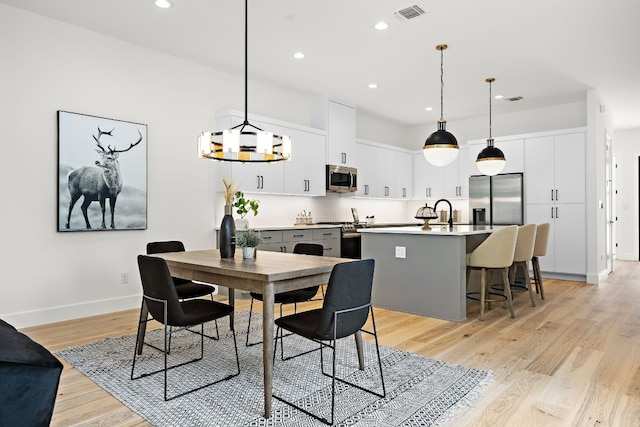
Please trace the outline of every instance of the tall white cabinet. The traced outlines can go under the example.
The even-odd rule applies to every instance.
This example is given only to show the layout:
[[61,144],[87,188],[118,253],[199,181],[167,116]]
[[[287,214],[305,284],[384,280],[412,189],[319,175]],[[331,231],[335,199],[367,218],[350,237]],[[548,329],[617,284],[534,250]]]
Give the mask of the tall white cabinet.
[[556,133],[549,133],[539,136],[528,137],[524,140],[526,214],[526,223],[550,223],[551,227],[547,255],[540,258],[541,270],[545,272],[579,275],[586,275],[586,212],[585,208],[586,172],[586,132],[582,129],[574,129]]

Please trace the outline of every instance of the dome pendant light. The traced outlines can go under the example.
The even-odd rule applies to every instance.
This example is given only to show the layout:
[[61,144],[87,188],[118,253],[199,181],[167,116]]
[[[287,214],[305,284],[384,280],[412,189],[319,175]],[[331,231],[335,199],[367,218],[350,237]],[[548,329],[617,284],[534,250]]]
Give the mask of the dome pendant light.
[[248,62],[247,58],[248,44],[248,0],[245,0],[245,44],[244,59],[245,63],[244,74],[244,101],[245,105],[244,114],[244,122],[232,128],[217,132],[203,131],[198,138],[198,157],[233,162],[267,163],[281,161],[287,161],[291,159],[291,139],[287,136],[282,136],[267,132],[248,122],[248,89]]
[[423,153],[426,160],[432,165],[441,167],[452,163],[457,157],[459,149],[456,138],[450,133],[446,131],[446,122],[443,118],[443,90],[444,86],[443,73],[443,51],[448,47],[445,43],[435,47],[441,54],[441,116],[438,122],[438,130],[430,135],[427,139],[423,147]]
[[489,137],[487,140],[487,145],[478,155],[476,162],[477,167],[480,172],[485,175],[492,176],[501,172],[504,168],[506,164],[505,156],[501,150],[494,146],[494,140],[492,137],[492,111],[491,107],[492,103],[492,90],[491,92],[492,83],[496,80],[493,78],[489,78],[485,81],[489,83]]

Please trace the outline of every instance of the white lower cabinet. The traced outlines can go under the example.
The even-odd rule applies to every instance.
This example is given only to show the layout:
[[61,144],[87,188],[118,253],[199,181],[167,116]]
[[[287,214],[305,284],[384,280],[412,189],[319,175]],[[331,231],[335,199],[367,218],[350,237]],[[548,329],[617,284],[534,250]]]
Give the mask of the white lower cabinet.
[[570,204],[530,204],[526,206],[526,223],[551,223],[547,252],[545,256],[539,258],[541,271],[565,274],[586,275],[586,222],[585,205],[580,203]]

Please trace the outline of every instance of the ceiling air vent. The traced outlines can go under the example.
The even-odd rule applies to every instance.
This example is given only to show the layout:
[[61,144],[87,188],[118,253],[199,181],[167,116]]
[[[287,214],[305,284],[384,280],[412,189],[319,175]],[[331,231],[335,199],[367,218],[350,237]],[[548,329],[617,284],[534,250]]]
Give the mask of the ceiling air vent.
[[521,96],[514,96],[516,97],[505,98],[505,100],[511,102],[523,100],[523,97]]
[[394,13],[397,18],[401,20],[409,20],[417,17],[421,15],[425,14],[425,12],[420,6],[416,5],[411,5],[413,6],[408,6]]

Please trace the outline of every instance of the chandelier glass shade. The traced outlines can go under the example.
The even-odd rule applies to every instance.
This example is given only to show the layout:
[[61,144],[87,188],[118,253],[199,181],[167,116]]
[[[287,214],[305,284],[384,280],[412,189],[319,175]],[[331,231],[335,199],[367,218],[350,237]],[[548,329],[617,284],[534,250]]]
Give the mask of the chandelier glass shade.
[[459,150],[458,144],[454,135],[446,131],[446,122],[443,118],[443,90],[444,86],[443,73],[443,51],[448,47],[445,43],[435,47],[441,54],[441,116],[438,122],[438,129],[428,137],[423,147],[423,153],[426,160],[432,165],[440,167],[445,166],[451,163],[457,158]]
[[281,161],[287,161],[291,159],[291,137],[271,133],[251,124],[248,120],[248,20],[248,0],[245,0],[245,42],[244,59],[245,63],[244,76],[245,106],[243,123],[232,128],[217,132],[203,131],[198,138],[197,148],[199,157],[223,161],[242,162],[258,162],[267,163]]
[[494,140],[492,137],[492,95],[491,86],[495,79],[493,78],[489,78],[485,81],[489,83],[489,137],[487,140],[487,145],[478,155],[476,161],[477,168],[482,174],[490,176],[496,175],[502,171],[506,165],[506,159],[503,152],[494,145]]

